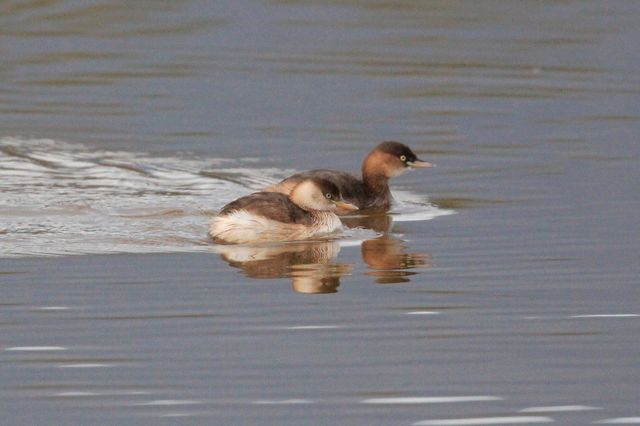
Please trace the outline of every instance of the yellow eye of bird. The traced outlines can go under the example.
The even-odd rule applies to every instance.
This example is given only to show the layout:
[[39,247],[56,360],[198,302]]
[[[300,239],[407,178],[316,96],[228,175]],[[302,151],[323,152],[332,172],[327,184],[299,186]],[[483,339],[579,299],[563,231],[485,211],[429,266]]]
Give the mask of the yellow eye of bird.
[[405,162],[407,158],[405,155],[402,155],[399,157],[402,162]]
[[331,199],[332,198],[332,194],[330,193],[326,193],[325,196],[327,199]]

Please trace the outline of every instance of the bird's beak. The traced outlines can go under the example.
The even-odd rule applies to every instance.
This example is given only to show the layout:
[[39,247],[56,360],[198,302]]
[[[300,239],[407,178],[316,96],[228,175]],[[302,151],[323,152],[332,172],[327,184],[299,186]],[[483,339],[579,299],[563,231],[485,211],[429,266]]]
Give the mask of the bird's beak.
[[359,209],[357,206],[351,203],[346,202],[346,201],[341,200],[339,201],[334,201],[335,205],[339,208],[348,211],[355,211]]
[[416,159],[415,161],[409,161],[406,163],[409,167],[414,168],[431,168],[435,166],[435,164],[434,164]]

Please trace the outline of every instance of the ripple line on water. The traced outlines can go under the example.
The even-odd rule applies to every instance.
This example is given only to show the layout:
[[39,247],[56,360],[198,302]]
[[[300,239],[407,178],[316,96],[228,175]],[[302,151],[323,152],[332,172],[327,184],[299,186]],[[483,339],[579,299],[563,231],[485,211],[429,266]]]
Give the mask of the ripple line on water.
[[492,396],[486,396],[480,395],[478,396],[456,396],[434,397],[407,397],[385,398],[376,398],[363,400],[361,403],[366,404],[431,404],[450,403],[473,402],[483,402],[504,400],[502,397]]
[[35,352],[56,351],[65,351],[69,348],[58,346],[17,346],[15,347],[11,347],[5,348],[5,351],[22,352]]
[[574,412],[581,411],[600,410],[603,408],[597,407],[588,406],[580,405],[567,405],[563,406],[546,406],[530,407],[520,410],[521,413],[534,413],[557,412]]
[[454,419],[446,419],[426,420],[413,423],[414,426],[441,426],[456,425],[460,426],[469,425],[484,425],[519,424],[548,423],[554,422],[554,419],[549,417],[537,416],[507,416],[503,417],[466,418]]

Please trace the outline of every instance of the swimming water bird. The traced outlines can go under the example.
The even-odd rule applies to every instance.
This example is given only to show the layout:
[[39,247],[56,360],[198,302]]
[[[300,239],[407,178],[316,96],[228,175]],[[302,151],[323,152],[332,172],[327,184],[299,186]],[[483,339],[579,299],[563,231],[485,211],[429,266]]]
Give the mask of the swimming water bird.
[[[433,164],[418,159],[415,153],[407,146],[398,142],[388,141],[379,144],[366,156],[362,164],[362,180],[348,173],[339,171],[321,169],[304,172],[293,175],[276,184],[265,189],[265,191],[287,194],[300,182],[309,178],[320,178],[334,183],[338,188],[344,200],[355,205],[360,209],[382,209],[387,210],[391,207],[392,198],[388,183],[389,179],[399,175],[413,168],[426,168],[433,167]],[[338,209],[337,214],[347,214],[348,210]]]
[[300,240],[337,231],[342,228],[341,222],[334,212],[339,208],[345,210],[358,210],[355,205],[343,201],[338,186],[328,181],[317,178],[307,178],[297,183],[292,189],[290,195],[274,192],[258,192],[240,198],[226,205],[213,220],[209,228],[209,234],[218,243],[253,243],[258,242]]

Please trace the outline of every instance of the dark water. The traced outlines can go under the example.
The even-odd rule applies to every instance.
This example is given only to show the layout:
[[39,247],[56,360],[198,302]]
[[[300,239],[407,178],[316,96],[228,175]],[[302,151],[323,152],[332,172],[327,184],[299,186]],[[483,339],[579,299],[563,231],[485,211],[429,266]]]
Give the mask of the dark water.
[[[494,2],[418,1],[126,2],[122,1],[3,1],[0,12],[0,411],[6,424],[213,424],[326,425],[589,423],[640,424],[640,218],[640,55],[640,3],[633,1]],[[379,140],[402,140],[439,167],[406,174],[392,182],[398,203],[391,215],[358,219],[349,225],[362,225],[338,240],[242,248],[215,248],[204,237],[210,216],[225,202],[296,171],[320,166],[356,170],[364,154]]]

